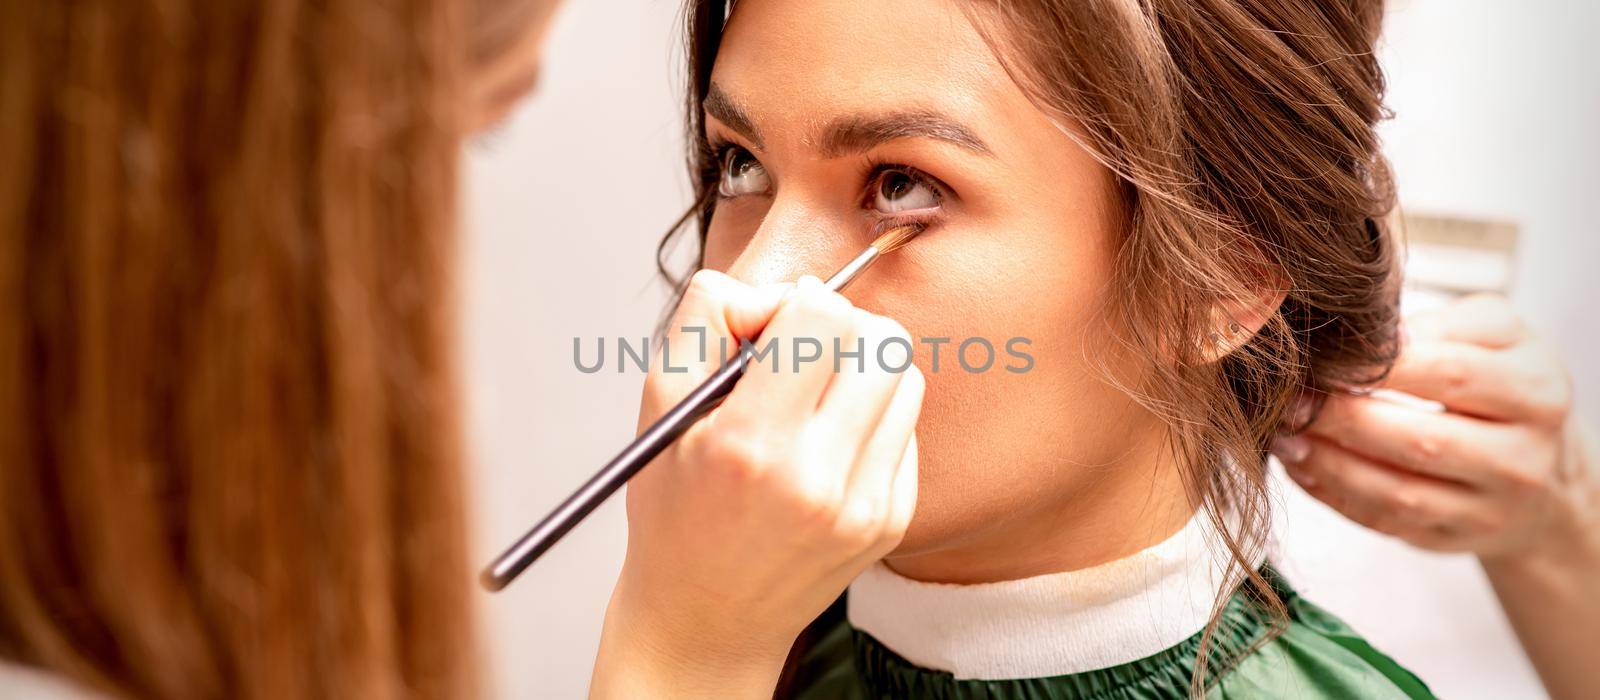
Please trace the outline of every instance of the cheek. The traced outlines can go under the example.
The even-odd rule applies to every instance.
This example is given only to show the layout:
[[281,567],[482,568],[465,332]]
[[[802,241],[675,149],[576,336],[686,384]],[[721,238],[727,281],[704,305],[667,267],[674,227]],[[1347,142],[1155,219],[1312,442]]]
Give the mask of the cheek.
[[703,264],[704,268],[726,273],[742,249],[744,245],[731,243],[726,236],[718,236],[713,232],[708,232],[704,249]]
[[708,227],[703,251],[705,268],[727,273],[748,246],[759,227],[766,208],[748,200],[733,200],[719,203]]
[[[1116,228],[1101,217],[1019,219],[978,230],[938,229],[882,266],[858,291],[864,306],[902,321],[915,338],[948,338],[938,347],[919,341],[917,360],[929,383],[919,426],[922,499],[903,553],[966,536],[1012,518],[1035,516],[1056,507],[1082,486],[1085,472],[1071,466],[1112,461],[1123,443],[1121,426],[1140,421],[1144,411],[1104,379],[1102,354],[1113,338],[1096,314],[1109,293]],[[972,372],[990,358],[994,358],[987,370]],[[1032,362],[1008,352],[1008,345]],[[961,343],[975,338],[963,353]]]

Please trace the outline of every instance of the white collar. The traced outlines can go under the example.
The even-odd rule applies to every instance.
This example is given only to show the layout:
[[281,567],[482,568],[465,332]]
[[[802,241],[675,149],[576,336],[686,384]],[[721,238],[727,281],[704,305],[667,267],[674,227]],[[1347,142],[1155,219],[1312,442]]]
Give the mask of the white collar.
[[959,679],[993,680],[1048,677],[1096,670],[1136,660],[1170,648],[1206,627],[1228,570],[1229,559],[1214,537],[1210,519],[1202,509],[1180,530],[1163,541],[1132,556],[1090,568],[1009,581],[969,585],[928,583],[903,578],[878,561],[849,586],[848,621],[915,665],[949,672]]

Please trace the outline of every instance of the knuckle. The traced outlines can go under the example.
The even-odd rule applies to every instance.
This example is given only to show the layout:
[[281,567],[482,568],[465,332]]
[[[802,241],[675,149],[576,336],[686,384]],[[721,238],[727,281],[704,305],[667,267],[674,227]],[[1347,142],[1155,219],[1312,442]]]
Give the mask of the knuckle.
[[707,269],[701,269],[691,276],[685,289],[683,297],[685,305],[697,305],[720,298],[725,288],[727,276],[719,272]]
[[1406,457],[1415,465],[1423,466],[1437,464],[1446,452],[1446,442],[1444,438],[1429,432],[1423,431],[1410,437],[1405,448]]
[[1346,470],[1334,468],[1330,469],[1319,459],[1320,455],[1313,454],[1303,461],[1295,465],[1295,474],[1290,475],[1299,479],[1309,481],[1314,484],[1317,490],[1343,498],[1349,498],[1352,493],[1347,482]]
[[775,466],[776,460],[769,446],[762,441],[753,437],[747,431],[728,430],[722,431],[707,439],[702,447],[704,460],[719,472],[737,477],[751,477],[768,472]]
[[1390,511],[1380,506],[1363,509],[1359,517],[1354,517],[1358,522],[1362,522],[1375,531],[1385,534],[1398,537],[1403,534],[1400,520]]
[[1414,520],[1408,516],[1405,512],[1385,507],[1380,507],[1375,517],[1381,525],[1379,531],[1397,538],[1406,538],[1408,534],[1417,530]]
[[804,308],[823,316],[839,318],[847,316],[853,307],[844,297],[837,293],[824,287],[813,287],[800,294],[798,300]]
[[1443,388],[1449,393],[1458,393],[1469,387],[1473,379],[1473,373],[1466,363],[1461,358],[1450,356],[1438,358],[1435,362],[1434,371]]
[[1402,532],[1405,520],[1388,502],[1381,499],[1374,499],[1366,510],[1366,514],[1372,525],[1373,529],[1388,534],[1397,536]]
[[883,518],[875,504],[866,499],[856,498],[850,500],[841,507],[833,524],[834,539],[858,549],[864,549],[877,543],[884,528]]
[[898,543],[904,536],[912,521],[912,513],[910,509],[896,508],[892,502],[886,504],[880,536],[884,542]]
[[1458,523],[1446,513],[1442,511],[1435,505],[1425,501],[1419,501],[1411,506],[1407,512],[1407,519],[1413,530],[1436,534],[1454,531],[1458,529]]
[[848,305],[837,294],[824,289],[803,289],[786,302],[779,313],[794,319],[803,327],[813,332],[836,331],[844,326]]
[[793,505],[797,517],[802,524],[810,530],[816,532],[837,532],[838,523],[843,513],[843,505],[837,495],[829,490],[815,487],[797,486],[793,493]]
[[1379,496],[1380,507],[1394,518],[1417,518],[1423,506],[1415,493],[1404,489],[1388,489]]
[[859,320],[859,329],[864,336],[880,340],[897,339],[910,341],[910,334],[900,322],[892,318],[867,312],[863,312]]

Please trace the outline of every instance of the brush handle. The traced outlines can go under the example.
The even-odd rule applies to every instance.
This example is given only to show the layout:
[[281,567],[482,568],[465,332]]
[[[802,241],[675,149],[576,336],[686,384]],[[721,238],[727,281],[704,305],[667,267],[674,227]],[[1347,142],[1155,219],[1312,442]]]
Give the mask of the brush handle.
[[733,389],[749,364],[749,353],[742,351],[655,422],[576,491],[513,544],[482,573],[480,579],[483,586],[491,591],[501,590],[534,561],[700,419],[719,405]]
[[[490,591],[501,590],[632,477],[675,441],[691,426],[719,405],[733,389],[748,366],[750,353],[742,346],[737,355],[647,429],[576,491],[500,555],[480,575],[481,584]],[[835,292],[842,291],[877,259],[880,253],[876,247],[869,247],[826,281],[823,286]]]

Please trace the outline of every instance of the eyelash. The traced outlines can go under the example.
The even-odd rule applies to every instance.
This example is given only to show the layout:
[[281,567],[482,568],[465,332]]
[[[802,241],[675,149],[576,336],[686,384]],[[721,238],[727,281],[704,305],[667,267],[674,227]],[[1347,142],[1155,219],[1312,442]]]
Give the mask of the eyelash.
[[[883,160],[868,154],[863,161],[867,175],[861,202],[862,206],[870,210],[872,200],[876,196],[875,187],[883,176],[892,172],[903,173],[918,183],[928,187],[934,192],[936,202],[941,204],[950,190],[943,182],[915,167]],[[710,143],[717,175],[720,179],[723,165],[733,149],[745,150],[748,154],[748,149],[730,141],[723,140]],[[878,226],[885,229],[897,225],[930,219],[931,212],[924,211],[880,216],[884,219]]]
[[[941,206],[948,192],[948,187],[934,177],[912,166],[881,160],[869,155],[863,159],[868,173],[863,202],[863,206],[869,206],[876,195],[876,188],[882,177],[890,173],[902,173],[917,183],[926,186],[934,193],[935,207]],[[899,219],[916,216],[903,213],[895,216]]]

